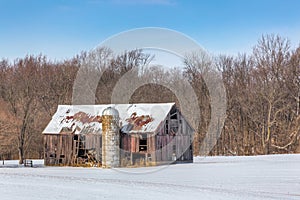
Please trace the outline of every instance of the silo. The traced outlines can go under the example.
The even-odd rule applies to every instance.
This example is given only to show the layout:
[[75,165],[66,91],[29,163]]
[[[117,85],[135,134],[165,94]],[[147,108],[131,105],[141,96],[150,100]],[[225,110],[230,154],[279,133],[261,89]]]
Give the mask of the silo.
[[119,112],[115,109],[111,107],[107,107],[109,108],[104,109],[102,113],[102,164],[103,168],[110,168],[119,167],[120,165],[120,150],[119,146],[120,146],[119,124]]

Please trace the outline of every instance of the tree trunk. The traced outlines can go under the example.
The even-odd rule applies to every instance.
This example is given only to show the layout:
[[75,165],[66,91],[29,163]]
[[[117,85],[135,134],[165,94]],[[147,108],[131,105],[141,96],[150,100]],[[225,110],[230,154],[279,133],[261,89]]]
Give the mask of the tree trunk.
[[23,164],[24,158],[24,148],[20,146],[19,149],[19,164]]
[[24,148],[25,132],[25,126],[23,126],[20,134],[19,141],[19,149],[18,147],[19,153],[19,164],[23,164],[24,158]]

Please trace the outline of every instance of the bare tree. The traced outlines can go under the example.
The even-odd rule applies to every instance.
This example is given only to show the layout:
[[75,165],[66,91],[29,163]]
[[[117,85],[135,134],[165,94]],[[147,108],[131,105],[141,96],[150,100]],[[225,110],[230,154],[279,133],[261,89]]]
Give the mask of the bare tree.
[[25,152],[24,152],[27,139],[30,134],[29,130],[31,126],[31,123],[34,119],[35,114],[37,110],[37,99],[35,98],[39,88],[39,79],[38,74],[40,65],[39,60],[41,57],[34,58],[34,57],[29,56],[24,59],[20,59],[15,61],[14,65],[9,67],[6,71],[5,76],[5,80],[6,84],[4,85],[3,94],[3,98],[8,102],[11,114],[13,115],[16,120],[15,124],[18,124],[18,140],[19,162],[21,164],[23,163]]

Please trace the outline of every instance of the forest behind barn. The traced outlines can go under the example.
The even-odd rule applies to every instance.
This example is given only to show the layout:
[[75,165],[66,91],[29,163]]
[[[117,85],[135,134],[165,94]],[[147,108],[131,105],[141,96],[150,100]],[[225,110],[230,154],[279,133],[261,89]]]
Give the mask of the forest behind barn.
[[[226,120],[217,143],[210,153],[212,155],[254,155],[280,153],[300,153],[300,47],[292,49],[289,40],[275,35],[267,35],[259,39],[250,55],[242,54],[234,56],[220,55],[214,57],[212,63],[208,63],[204,56],[198,51],[186,56],[183,61],[185,69],[173,69],[166,71],[156,66],[146,68],[142,67],[151,61],[153,57],[138,50],[125,52],[121,55],[116,55],[110,50],[106,48],[99,49],[97,58],[100,64],[94,70],[103,72],[97,88],[95,99],[95,104],[110,104],[113,89],[119,79],[128,71],[135,68],[141,70],[143,78],[152,79],[157,83],[161,79],[167,79],[171,83],[181,77],[187,77],[197,95],[201,114],[201,118],[194,142],[194,155],[198,154],[200,146],[207,131],[210,118],[210,101],[209,92],[204,82],[203,77],[208,65],[213,66],[222,74],[224,84],[226,89],[227,103]],[[55,112],[58,104],[72,104],[72,98],[73,86],[76,75],[83,62],[87,59],[89,53],[84,52],[68,60],[58,61],[49,60],[45,55],[28,56],[11,61],[4,59],[0,61],[0,153],[3,159],[43,158],[42,132]],[[175,95],[168,89],[157,84],[148,84],[135,91],[130,103],[152,102],[150,103],[176,102],[180,108]]]

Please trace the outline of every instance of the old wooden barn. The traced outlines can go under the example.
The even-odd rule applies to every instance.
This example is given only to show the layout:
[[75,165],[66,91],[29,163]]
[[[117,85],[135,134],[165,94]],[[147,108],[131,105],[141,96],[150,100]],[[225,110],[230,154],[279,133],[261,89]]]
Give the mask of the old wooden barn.
[[86,165],[108,167],[151,166],[156,165],[183,162],[193,162],[193,156],[192,142],[194,131],[174,103],[164,103],[160,104],[124,104],[102,105],[59,105],[57,110],[50,122],[43,132],[44,142],[44,153],[45,165],[57,165],[80,166]]

